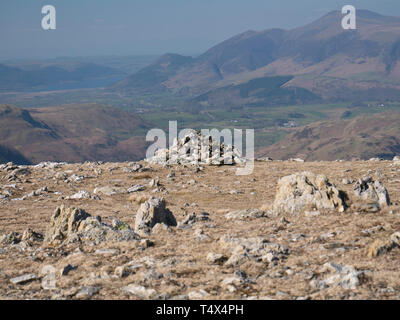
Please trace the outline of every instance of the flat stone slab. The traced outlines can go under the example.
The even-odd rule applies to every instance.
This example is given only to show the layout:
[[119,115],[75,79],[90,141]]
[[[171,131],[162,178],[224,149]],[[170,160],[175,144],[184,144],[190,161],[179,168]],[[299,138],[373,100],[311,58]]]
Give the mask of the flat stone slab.
[[22,284],[35,280],[39,279],[39,277],[35,274],[25,274],[25,275],[17,277],[16,277],[9,280],[14,284]]
[[97,249],[95,252],[95,254],[109,254],[114,255],[119,253],[119,250],[115,249]]

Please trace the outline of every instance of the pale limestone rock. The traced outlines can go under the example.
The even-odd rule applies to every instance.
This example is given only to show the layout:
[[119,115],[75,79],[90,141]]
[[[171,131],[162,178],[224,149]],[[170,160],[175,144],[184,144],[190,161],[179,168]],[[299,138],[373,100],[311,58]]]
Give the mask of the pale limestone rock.
[[368,251],[368,257],[376,257],[383,254],[390,252],[393,248],[400,247],[400,232],[396,232],[391,235],[389,239],[382,240],[380,239],[375,240],[371,245]]
[[76,208],[67,208],[63,206],[57,208],[51,220],[50,225],[46,233],[44,242],[48,245],[60,245],[66,242],[70,242],[89,241],[97,244],[104,241],[130,241],[139,240],[140,238],[127,224],[115,219],[111,225],[102,222],[100,217],[93,217],[88,213],[82,209]]
[[143,299],[151,299],[156,297],[158,295],[157,294],[156,290],[152,289],[145,288],[145,287],[134,284],[129,284],[131,285],[126,286],[120,289],[124,292],[131,295],[135,295],[137,297]]
[[56,209],[53,215],[48,229],[45,235],[44,243],[51,244],[60,244],[68,238],[68,236],[74,233],[77,233],[81,222],[90,217],[90,215],[85,210],[77,208],[67,208],[63,205]]
[[250,260],[259,261],[264,261],[270,263],[285,259],[289,254],[289,249],[276,243],[271,243],[267,240],[261,237],[247,238],[236,238],[228,236],[224,236],[218,241],[222,249],[228,251],[231,255],[229,259],[225,263],[226,266],[238,266]]
[[25,275],[17,277],[16,277],[9,280],[14,284],[22,284],[35,280],[39,279],[39,277],[35,274],[25,274]]
[[135,222],[135,231],[142,231],[148,234],[154,226],[158,223],[162,223],[168,226],[176,226],[177,224],[176,220],[171,211],[166,208],[165,200],[159,198],[151,197],[150,199],[141,205],[137,212]]
[[344,266],[334,263],[329,262],[324,264],[322,268],[321,273],[327,272],[333,274],[322,280],[315,279],[310,282],[311,287],[315,289],[324,289],[328,287],[340,287],[344,289],[349,289],[353,290],[362,283],[361,282],[365,272],[358,271],[352,266]]
[[244,164],[246,159],[242,157],[240,151],[232,145],[219,142],[219,138],[215,139],[210,135],[206,135],[202,136],[201,132],[196,132],[192,130],[182,138],[175,138],[172,146],[168,149],[159,149],[155,151],[154,156],[145,160],[152,164],[186,164],[196,165],[200,164],[213,165],[221,165]]
[[283,177],[279,180],[273,208],[275,214],[287,213],[292,214],[298,214],[302,213],[306,210],[320,210],[322,209],[337,210],[342,213],[345,209],[345,194],[330,183],[324,175],[319,175],[309,172],[302,172]]
[[209,263],[214,264],[222,264],[228,259],[222,254],[220,254],[211,252],[209,252],[206,258]]
[[358,205],[364,208],[366,206],[370,206],[374,212],[378,210],[391,204],[387,190],[381,182],[377,181],[373,181],[371,177],[365,176],[356,183],[354,187],[355,205]]
[[266,214],[263,210],[257,209],[244,209],[246,210],[233,211],[226,214],[225,217],[228,220],[249,220],[264,217],[266,216]]
[[93,193],[97,195],[100,194],[107,195],[105,196],[110,196],[114,195],[123,194],[127,193],[127,190],[125,188],[115,187],[106,186],[104,187],[99,187],[94,189]]

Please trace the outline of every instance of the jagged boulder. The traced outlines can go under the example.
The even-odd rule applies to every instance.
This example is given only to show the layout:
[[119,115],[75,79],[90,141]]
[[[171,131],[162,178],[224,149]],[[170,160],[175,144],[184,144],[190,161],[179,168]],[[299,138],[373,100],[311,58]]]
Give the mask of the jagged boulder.
[[356,183],[354,187],[354,196],[355,194],[354,205],[356,207],[363,208],[368,211],[377,211],[386,206],[390,206],[390,199],[387,190],[382,183],[378,181],[374,181],[370,176],[365,176]]
[[385,253],[389,253],[392,249],[400,247],[400,232],[396,232],[391,235],[389,239],[378,239],[373,242],[368,251],[368,257],[376,257]]
[[56,209],[53,215],[48,229],[46,232],[44,242],[48,244],[60,244],[64,242],[67,238],[73,234],[78,232],[79,226],[81,222],[90,217],[90,215],[85,210],[77,208],[67,208],[63,205]]
[[164,199],[160,198],[151,197],[149,200],[141,204],[141,205],[137,212],[135,222],[135,231],[139,232],[149,233],[154,226],[158,223],[164,224],[168,226],[176,226],[177,222],[174,216],[170,210],[166,208],[166,204]]
[[32,241],[30,242],[37,241],[43,241],[43,234],[36,232],[30,228],[28,228],[23,232],[21,240],[24,241]]
[[302,172],[283,177],[278,182],[276,194],[273,206],[273,210],[275,214],[287,213],[290,214],[298,214],[303,212],[306,210],[317,210],[326,209],[333,210],[335,209],[342,213],[345,209],[346,194],[332,185],[324,175],[319,175],[309,172]]
[[45,235],[44,243],[48,245],[60,245],[66,243],[74,242],[89,241],[96,244],[105,241],[126,241],[139,240],[140,238],[130,227],[130,226],[118,220],[115,220],[112,225],[102,222],[100,217],[93,217],[83,209],[77,208],[67,208],[63,205],[56,209],[53,215],[48,229]]

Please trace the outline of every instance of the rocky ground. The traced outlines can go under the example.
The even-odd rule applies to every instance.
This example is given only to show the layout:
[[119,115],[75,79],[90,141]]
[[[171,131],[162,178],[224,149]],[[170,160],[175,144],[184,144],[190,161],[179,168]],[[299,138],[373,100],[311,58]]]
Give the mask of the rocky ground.
[[[42,164],[35,166],[0,165],[0,299],[396,299],[400,298],[399,241],[400,221],[400,161],[370,161],[348,162],[256,161],[253,175],[235,176],[235,166],[207,166],[199,167],[179,165],[165,166],[143,162],[127,163]],[[278,184],[280,178],[303,172],[311,172],[282,179]],[[318,174],[324,174],[329,181]]]

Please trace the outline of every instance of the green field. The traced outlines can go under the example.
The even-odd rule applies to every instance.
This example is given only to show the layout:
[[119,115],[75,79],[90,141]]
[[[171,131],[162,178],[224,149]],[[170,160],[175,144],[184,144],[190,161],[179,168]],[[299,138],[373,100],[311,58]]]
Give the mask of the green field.
[[[389,103],[382,107],[378,106],[379,102],[371,102],[358,106],[352,106],[348,104],[328,104],[266,107],[257,107],[227,110],[209,110],[196,113],[177,111],[153,111],[149,110],[141,115],[141,117],[156,127],[167,131],[169,121],[177,121],[179,129],[187,128],[198,129],[208,129],[215,128],[220,130],[224,128],[251,129],[255,129],[255,140],[256,148],[270,145],[284,138],[289,132],[297,127],[324,120],[351,119],[364,114],[373,114],[393,110],[400,111],[400,103]],[[294,121],[296,126],[292,128],[285,127],[284,124],[290,121]]]
[[[188,104],[185,96],[167,94],[134,96],[122,95],[99,89],[90,89],[64,92],[56,92],[44,94],[38,93],[16,94],[7,94],[7,100],[12,103],[15,97],[15,104],[24,108],[51,106],[70,103],[91,103],[95,102],[120,108],[138,115],[152,128],[159,128],[168,131],[169,121],[177,121],[179,129],[187,128],[198,129],[210,129],[215,128],[220,130],[224,128],[255,129],[255,140],[256,148],[268,146],[283,139],[287,134],[299,127],[312,123],[320,121],[344,119],[351,119],[364,114],[368,115],[393,110],[400,111],[400,102],[385,102],[383,108],[380,101],[369,101],[357,104],[351,103],[335,103],[300,105],[255,106],[202,108],[197,105]],[[147,133],[144,128],[139,128],[135,131],[135,135],[143,136]],[[4,94],[0,98],[6,98]]]

